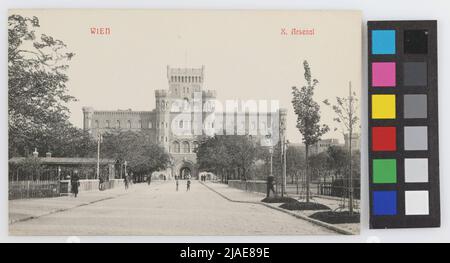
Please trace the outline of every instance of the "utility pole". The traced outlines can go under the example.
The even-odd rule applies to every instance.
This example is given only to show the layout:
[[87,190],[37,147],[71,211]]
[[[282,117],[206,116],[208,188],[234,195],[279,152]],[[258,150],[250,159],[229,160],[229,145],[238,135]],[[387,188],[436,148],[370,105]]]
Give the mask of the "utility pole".
[[100,173],[100,145],[102,140],[102,136],[100,132],[97,137],[97,144],[98,142],[97,149],[97,164],[96,175],[96,179],[99,179]]
[[353,185],[352,162],[352,144],[353,124],[353,105],[352,86],[350,81],[349,84],[349,139],[348,137],[349,143],[349,194],[349,210],[350,214],[353,214],[353,190],[354,192]]
[[287,156],[286,158],[287,152],[287,141],[283,137],[282,146],[283,159],[282,162],[283,162],[282,169],[283,182],[282,193],[282,197],[284,197],[284,195],[286,192],[286,183],[287,178],[286,173],[287,173],[286,168],[287,164]]

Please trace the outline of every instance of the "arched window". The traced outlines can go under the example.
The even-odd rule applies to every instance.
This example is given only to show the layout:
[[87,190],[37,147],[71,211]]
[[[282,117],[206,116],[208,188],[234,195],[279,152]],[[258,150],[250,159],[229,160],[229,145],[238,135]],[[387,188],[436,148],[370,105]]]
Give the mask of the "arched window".
[[142,124],[142,120],[138,120],[138,122],[139,128],[143,128]]
[[120,120],[117,120],[116,124],[116,128],[121,128]]
[[189,153],[190,151],[190,147],[189,142],[185,141],[182,143],[182,152],[185,153]]
[[108,120],[106,120],[106,127],[109,128],[110,128],[110,121]]
[[172,144],[172,151],[175,153],[180,153],[180,143],[176,141],[175,140]]
[[95,127],[98,128],[99,128],[99,121],[97,120],[95,120]]
[[131,125],[131,120],[128,120],[128,128],[131,129],[132,128]]
[[183,128],[183,124],[184,124],[183,120],[180,120],[179,123],[179,128]]
[[152,129],[153,126],[151,121],[149,121],[148,126],[149,129]]

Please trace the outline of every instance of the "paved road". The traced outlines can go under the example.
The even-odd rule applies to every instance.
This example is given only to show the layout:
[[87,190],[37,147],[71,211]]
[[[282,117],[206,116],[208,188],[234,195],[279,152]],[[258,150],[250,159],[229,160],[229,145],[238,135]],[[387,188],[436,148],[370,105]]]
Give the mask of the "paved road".
[[300,235],[323,234],[335,234],[334,232],[278,211],[257,204],[237,203],[228,201],[194,180],[190,191],[186,192],[184,181],[180,186],[180,191],[175,191],[175,184],[172,180],[161,184],[153,183],[149,188],[146,184],[134,185],[128,194],[111,199],[61,212],[31,220],[10,225],[10,235],[62,235],[69,236],[76,235],[80,236],[97,235]]

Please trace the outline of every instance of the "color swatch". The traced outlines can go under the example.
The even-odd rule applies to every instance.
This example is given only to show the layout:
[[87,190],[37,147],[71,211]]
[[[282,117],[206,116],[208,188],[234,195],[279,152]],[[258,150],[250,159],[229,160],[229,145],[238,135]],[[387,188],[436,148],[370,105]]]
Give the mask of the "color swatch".
[[439,170],[437,83],[437,21],[369,21],[368,24],[369,48],[368,52],[369,130],[370,224],[372,229],[391,228],[438,227],[440,222]]

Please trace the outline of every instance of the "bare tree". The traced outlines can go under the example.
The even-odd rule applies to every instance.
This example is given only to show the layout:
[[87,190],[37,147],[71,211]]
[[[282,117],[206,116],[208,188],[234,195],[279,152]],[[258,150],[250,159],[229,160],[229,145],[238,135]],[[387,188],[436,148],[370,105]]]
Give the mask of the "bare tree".
[[[336,104],[332,105],[327,99],[323,103],[331,107],[336,114],[337,118],[334,118],[334,121],[342,125],[348,135],[348,152],[349,150],[348,158],[349,174],[348,178],[349,196],[349,213],[353,213],[354,190],[353,183],[352,160],[352,143],[353,133],[356,126],[359,121],[357,114],[358,108],[358,99],[355,92],[352,91],[351,81],[349,84],[349,94],[347,98],[343,97],[336,97]],[[345,137],[345,131],[344,134]]]

